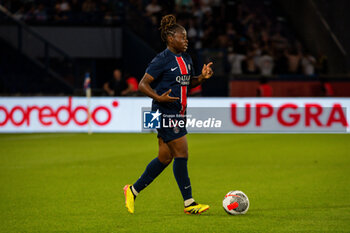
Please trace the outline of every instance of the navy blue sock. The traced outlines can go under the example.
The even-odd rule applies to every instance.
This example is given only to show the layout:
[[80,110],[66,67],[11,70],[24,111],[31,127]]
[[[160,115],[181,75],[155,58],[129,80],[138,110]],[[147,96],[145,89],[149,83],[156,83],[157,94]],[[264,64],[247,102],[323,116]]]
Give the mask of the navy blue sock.
[[190,181],[188,174],[187,163],[188,159],[186,158],[175,158],[174,160],[173,169],[174,175],[183,197],[184,201],[188,199],[192,198],[192,191]]
[[140,192],[141,191],[151,183],[167,166],[160,162],[158,158],[155,158],[149,163],[141,177],[133,184],[133,186],[137,192]]

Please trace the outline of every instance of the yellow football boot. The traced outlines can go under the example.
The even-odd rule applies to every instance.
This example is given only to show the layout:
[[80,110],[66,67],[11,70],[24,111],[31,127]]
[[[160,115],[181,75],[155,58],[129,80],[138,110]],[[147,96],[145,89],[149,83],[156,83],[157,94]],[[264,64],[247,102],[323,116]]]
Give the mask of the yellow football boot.
[[134,212],[134,206],[135,198],[131,190],[131,185],[125,185],[123,189],[124,190],[125,200],[125,205],[129,212],[133,214]]
[[208,210],[209,209],[209,205],[208,205],[193,203],[193,204],[185,208],[184,211],[187,214],[200,214]]

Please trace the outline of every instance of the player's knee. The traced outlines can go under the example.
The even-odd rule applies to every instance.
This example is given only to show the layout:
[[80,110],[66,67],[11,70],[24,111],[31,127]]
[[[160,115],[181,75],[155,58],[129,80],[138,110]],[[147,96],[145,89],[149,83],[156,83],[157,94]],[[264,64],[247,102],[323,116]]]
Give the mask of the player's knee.
[[163,158],[159,161],[165,165],[167,165],[171,163],[173,158],[172,156],[168,156],[170,157]]
[[188,158],[188,151],[187,150],[185,151],[180,151],[176,153],[174,157],[177,158]]
[[165,163],[167,165],[171,163],[173,158],[170,158],[166,160]]
[[158,155],[158,157],[159,161],[165,165],[167,165],[171,163],[173,158],[172,154],[171,153],[167,154],[169,153],[162,153]]

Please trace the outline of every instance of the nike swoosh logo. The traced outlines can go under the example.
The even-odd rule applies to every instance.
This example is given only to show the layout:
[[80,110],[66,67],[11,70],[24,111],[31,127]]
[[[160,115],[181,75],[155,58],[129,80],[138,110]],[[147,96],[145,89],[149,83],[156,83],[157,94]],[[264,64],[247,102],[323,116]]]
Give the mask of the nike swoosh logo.
[[177,69],[179,67],[174,67],[176,68],[171,68],[171,71],[173,71]]
[[192,186],[190,185],[188,186],[183,187],[186,189],[187,189]]

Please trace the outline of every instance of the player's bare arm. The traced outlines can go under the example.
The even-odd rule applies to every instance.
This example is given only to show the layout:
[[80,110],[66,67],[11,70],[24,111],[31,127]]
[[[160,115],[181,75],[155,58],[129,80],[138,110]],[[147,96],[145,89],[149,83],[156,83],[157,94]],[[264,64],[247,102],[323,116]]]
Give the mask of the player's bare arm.
[[207,64],[204,64],[202,70],[202,74],[198,76],[192,78],[191,81],[191,87],[193,88],[201,84],[206,80],[210,78],[213,74],[213,71],[211,67],[213,64],[213,62],[211,62]]
[[142,79],[139,84],[139,91],[150,97],[155,100],[159,102],[173,102],[179,99],[179,97],[173,97],[169,95],[171,93],[171,89],[170,89],[161,95],[159,95],[152,89],[150,85],[154,80],[154,78],[150,75],[146,73]]

